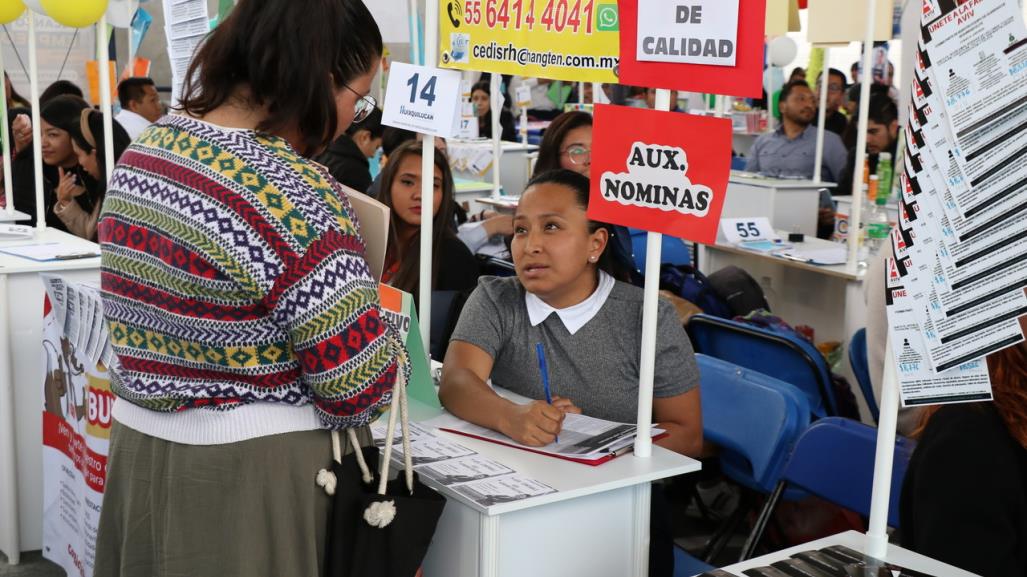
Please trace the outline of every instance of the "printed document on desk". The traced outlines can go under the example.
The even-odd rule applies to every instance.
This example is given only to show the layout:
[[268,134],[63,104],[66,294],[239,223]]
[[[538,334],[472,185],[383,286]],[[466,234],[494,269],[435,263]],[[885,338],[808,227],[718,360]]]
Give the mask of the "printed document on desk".
[[45,243],[41,244],[30,244],[14,246],[7,246],[0,248],[0,252],[39,262],[50,262],[100,257],[99,248],[85,248],[78,246],[71,246],[59,243]]
[[[468,422],[447,413],[443,415],[422,423],[425,427],[434,428],[540,454],[592,465],[598,465],[620,455],[633,445],[636,434],[636,425],[619,423],[576,414],[566,414],[558,441],[542,447],[534,447],[520,444],[503,434]],[[662,429],[653,429],[654,438],[663,433]]]
[[837,247],[813,248],[795,248],[778,251],[772,254],[788,259],[819,265],[839,265],[847,263],[847,251],[845,245],[840,245]]

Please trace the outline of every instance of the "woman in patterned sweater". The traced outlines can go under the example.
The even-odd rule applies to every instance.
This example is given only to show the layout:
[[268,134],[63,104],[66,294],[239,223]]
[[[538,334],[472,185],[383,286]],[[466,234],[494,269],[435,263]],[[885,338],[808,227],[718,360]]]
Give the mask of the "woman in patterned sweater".
[[313,478],[332,459],[328,429],[358,428],[367,442],[367,427],[390,400],[393,383],[409,366],[398,335],[381,315],[376,284],[363,257],[365,245],[344,192],[325,170],[308,160],[374,107],[369,91],[384,49],[378,27],[361,0],[241,0],[198,50],[187,76],[179,115],[162,117],[125,152],[110,181],[99,226],[104,312],[119,363],[111,372],[116,396],[106,491],[100,520],[95,574],[106,576],[267,576],[318,577],[322,572],[330,500]]

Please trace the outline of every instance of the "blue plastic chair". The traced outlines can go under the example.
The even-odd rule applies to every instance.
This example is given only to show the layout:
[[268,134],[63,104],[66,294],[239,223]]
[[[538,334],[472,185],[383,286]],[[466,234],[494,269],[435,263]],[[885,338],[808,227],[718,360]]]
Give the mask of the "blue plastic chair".
[[829,368],[822,354],[809,342],[793,335],[773,331],[736,321],[700,314],[690,318],[687,328],[695,351],[737,364],[793,385],[805,393],[809,401],[811,413],[816,417],[820,417],[838,414]]
[[[697,353],[696,357],[700,372],[704,438],[718,446],[721,471],[730,479],[753,493],[768,495],[776,488],[792,446],[810,423],[810,410],[807,396],[790,384],[722,360]],[[737,525],[748,511],[741,505],[711,540],[705,556],[708,560],[718,555]]]
[[848,349],[850,365],[875,424],[879,419],[879,410],[874,393],[868,365],[866,329],[861,327],[851,338]]
[[[661,264],[688,265],[694,265],[694,257],[692,251],[693,245],[679,238],[670,236],[664,234],[661,246]],[[647,253],[646,251],[647,231],[639,229],[630,229],[632,250],[637,268],[644,277]]]
[[[821,498],[864,516],[869,516],[876,451],[877,429],[850,419],[829,417],[817,421],[807,429],[795,445],[776,488],[767,501],[742,552],[742,561],[752,554],[779,499],[787,487],[797,487]],[[899,520],[898,505],[902,484],[915,443],[904,437],[896,437],[888,517],[888,525],[898,528]]]
[[716,568],[703,562],[677,546],[674,546],[674,564],[673,577],[693,577]]

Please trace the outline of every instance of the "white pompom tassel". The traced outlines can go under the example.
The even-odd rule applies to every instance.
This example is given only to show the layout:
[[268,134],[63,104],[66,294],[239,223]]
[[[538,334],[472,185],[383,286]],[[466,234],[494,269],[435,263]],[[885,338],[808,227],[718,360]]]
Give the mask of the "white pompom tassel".
[[383,528],[389,525],[396,515],[396,510],[394,501],[376,501],[371,503],[365,511],[363,516],[366,522],[374,527]]
[[316,478],[316,484],[324,489],[326,493],[330,496],[334,495],[337,483],[337,479],[334,473],[326,469],[322,469],[318,471]]

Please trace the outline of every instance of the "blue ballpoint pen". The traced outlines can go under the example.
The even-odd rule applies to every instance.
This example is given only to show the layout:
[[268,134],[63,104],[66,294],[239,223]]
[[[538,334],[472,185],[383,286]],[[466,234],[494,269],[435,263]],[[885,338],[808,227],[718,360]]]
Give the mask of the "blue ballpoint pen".
[[[550,388],[546,361],[543,344],[540,342],[536,344],[536,350],[539,367],[546,400],[548,404],[552,405],[552,398]],[[559,440],[557,435],[555,439],[558,444]]]

